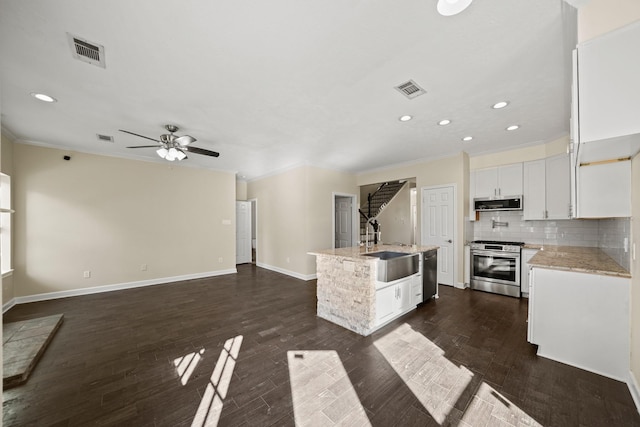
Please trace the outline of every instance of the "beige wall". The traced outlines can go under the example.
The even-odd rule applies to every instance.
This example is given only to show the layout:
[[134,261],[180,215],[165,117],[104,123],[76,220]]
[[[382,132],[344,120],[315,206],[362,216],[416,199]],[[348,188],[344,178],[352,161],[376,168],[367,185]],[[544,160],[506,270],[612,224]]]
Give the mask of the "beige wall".
[[559,154],[567,153],[567,149],[569,142],[569,136],[567,135],[545,144],[541,144],[537,145],[494,153],[471,157],[469,160],[471,170],[479,169],[522,162],[542,159]]
[[411,244],[412,240],[411,213],[411,190],[408,182],[396,195],[391,202],[383,210],[377,219],[380,224],[381,240],[386,243],[390,243],[397,242],[407,244]]
[[640,384],[640,153],[634,157],[632,164],[632,217],[631,221],[632,241],[636,248],[636,259],[631,261],[631,273],[632,277],[631,292],[631,371],[635,378],[637,384]]
[[[152,163],[50,149],[15,143],[14,148],[15,243],[14,262],[15,295],[22,296],[194,274],[232,270],[235,266],[235,176],[231,174],[178,166]],[[92,271],[89,279],[82,278],[85,270]],[[71,155],[71,161],[62,160],[65,154]],[[141,264],[147,264],[147,271],[141,271]],[[230,225],[224,225],[222,220],[230,220]]]
[[361,174],[357,176],[357,186],[365,185],[410,177],[416,177],[418,222],[417,227],[418,242],[421,241],[421,188],[450,184],[456,184],[456,200],[458,212],[456,223],[458,231],[456,242],[457,249],[455,254],[456,274],[455,281],[459,286],[463,281],[464,229],[464,218],[468,213],[468,192],[467,188],[469,180],[469,159],[467,154],[463,152],[452,157],[419,163],[409,164]]
[[315,274],[315,257],[306,253],[310,251],[331,248],[333,244],[332,227],[334,214],[332,210],[334,192],[357,195],[358,191],[354,175],[308,166],[303,166],[271,176],[249,182],[247,194],[249,199],[257,199],[257,263],[266,267],[280,269],[302,276],[310,276]]
[[591,0],[587,3],[578,9],[578,42],[583,42],[590,39],[626,25],[640,19],[640,1],[636,0]]

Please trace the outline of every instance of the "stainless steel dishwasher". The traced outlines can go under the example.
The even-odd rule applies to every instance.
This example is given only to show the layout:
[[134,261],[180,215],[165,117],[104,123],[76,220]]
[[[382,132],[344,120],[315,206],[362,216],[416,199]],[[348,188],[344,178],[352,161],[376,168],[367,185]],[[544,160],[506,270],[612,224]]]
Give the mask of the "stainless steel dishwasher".
[[423,302],[425,302],[437,294],[437,250],[432,250],[422,253],[422,263],[423,269],[422,273],[423,285]]

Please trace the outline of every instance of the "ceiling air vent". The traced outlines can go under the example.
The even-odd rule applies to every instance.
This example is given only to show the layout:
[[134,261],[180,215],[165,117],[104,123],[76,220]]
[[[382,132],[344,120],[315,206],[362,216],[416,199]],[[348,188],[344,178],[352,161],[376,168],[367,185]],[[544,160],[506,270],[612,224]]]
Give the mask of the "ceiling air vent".
[[412,99],[426,93],[427,92],[412,80],[410,80],[394,88],[399,91],[408,98]]
[[67,33],[73,57],[78,60],[92,64],[106,69],[105,59],[104,46],[73,35],[68,33]]
[[99,141],[104,142],[113,142],[115,137],[107,135],[97,134],[97,137]]

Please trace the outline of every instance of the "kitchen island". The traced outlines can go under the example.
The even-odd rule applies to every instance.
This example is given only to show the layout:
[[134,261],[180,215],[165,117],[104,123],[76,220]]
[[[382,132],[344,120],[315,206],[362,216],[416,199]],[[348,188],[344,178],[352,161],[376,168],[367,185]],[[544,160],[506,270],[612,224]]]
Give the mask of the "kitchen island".
[[422,272],[420,268],[415,274],[387,282],[378,281],[378,258],[366,255],[383,251],[411,254],[416,254],[437,250],[438,246],[419,246],[375,245],[371,248],[359,247],[339,248],[309,252],[316,256],[317,274],[317,315],[322,318],[365,336],[394,319],[412,310],[418,303],[422,302]]

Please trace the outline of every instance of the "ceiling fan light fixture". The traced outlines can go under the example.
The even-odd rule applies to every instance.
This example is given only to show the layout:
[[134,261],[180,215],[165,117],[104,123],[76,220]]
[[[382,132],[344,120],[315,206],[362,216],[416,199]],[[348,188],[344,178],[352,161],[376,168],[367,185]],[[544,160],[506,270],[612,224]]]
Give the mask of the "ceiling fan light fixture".
[[158,156],[164,159],[166,158],[168,154],[168,150],[165,148],[163,147],[159,149],[155,152],[159,155]]
[[178,150],[177,148],[176,152],[177,150],[176,159],[180,161],[186,158],[187,156],[182,150]]
[[460,13],[466,9],[472,2],[472,0],[439,0],[437,4],[437,10],[441,15],[446,16],[452,16]]

